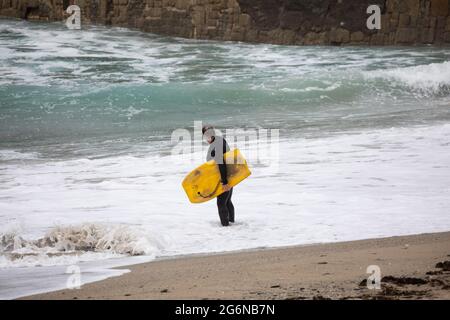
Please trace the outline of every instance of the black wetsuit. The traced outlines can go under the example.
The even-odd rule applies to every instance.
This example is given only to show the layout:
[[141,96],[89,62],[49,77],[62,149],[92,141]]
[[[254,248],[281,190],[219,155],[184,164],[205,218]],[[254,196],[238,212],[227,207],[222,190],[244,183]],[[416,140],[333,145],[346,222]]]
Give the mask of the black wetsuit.
[[[230,150],[229,145],[223,137],[214,137],[214,141],[210,145],[207,156],[207,161],[214,159],[218,165],[221,177],[221,184],[228,184],[227,175],[227,170],[223,155]],[[219,215],[221,222],[223,226],[228,226],[230,222],[234,222],[234,207],[231,200],[232,193],[233,189],[229,189],[231,190],[223,193],[217,197],[217,203]]]

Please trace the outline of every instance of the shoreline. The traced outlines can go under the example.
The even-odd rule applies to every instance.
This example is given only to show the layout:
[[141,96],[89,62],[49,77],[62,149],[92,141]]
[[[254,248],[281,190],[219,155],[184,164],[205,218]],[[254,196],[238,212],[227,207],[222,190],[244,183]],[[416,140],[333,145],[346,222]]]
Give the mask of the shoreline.
[[[301,299],[450,299],[450,271],[434,267],[437,263],[450,260],[450,232],[444,232],[320,244],[305,245],[276,248],[251,249],[234,252],[192,255],[185,255],[117,268],[131,271],[120,276],[86,284],[77,290],[62,290],[23,297],[18,299]],[[378,265],[381,270],[381,290],[370,290],[363,284],[369,275],[365,272],[369,265]]]
[[[77,4],[80,16],[79,23],[80,28],[86,24],[97,24],[131,28],[154,34],[191,39],[217,40],[250,43],[293,45],[316,45],[343,46],[351,44],[377,46],[430,44],[443,47],[450,45],[450,37],[447,29],[450,12],[447,5],[437,1],[425,0],[423,6],[426,10],[421,10],[417,2],[412,2],[400,7],[394,0],[380,1],[362,1],[356,6],[350,3],[341,2],[334,4],[312,2],[307,6],[298,6],[273,0],[266,1],[264,5],[255,0],[243,1],[204,1],[200,3],[194,3],[188,0],[181,0],[174,3],[114,2],[110,0],[93,11],[94,1],[88,0]],[[66,10],[68,4],[63,2],[53,3],[46,1],[25,1],[13,0],[0,4],[0,15],[34,21],[65,21],[68,16]],[[440,19],[435,28],[428,28],[429,19]],[[379,22],[374,24],[373,17],[377,17]],[[380,21],[390,21],[387,26]],[[398,18],[399,14],[403,14],[402,19]]]

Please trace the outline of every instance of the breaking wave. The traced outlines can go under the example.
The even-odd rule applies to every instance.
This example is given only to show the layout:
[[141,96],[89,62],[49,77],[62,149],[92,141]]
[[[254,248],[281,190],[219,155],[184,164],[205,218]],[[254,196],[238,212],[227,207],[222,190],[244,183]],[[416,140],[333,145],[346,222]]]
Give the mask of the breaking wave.
[[435,63],[423,65],[385,70],[373,71],[366,75],[370,78],[382,79],[396,82],[397,83],[406,86],[415,91],[424,95],[445,95],[450,93],[450,60],[442,63]]
[[29,153],[24,152],[20,152],[13,150],[3,149],[5,150],[0,150],[0,161],[24,160],[31,160],[38,159],[39,155],[38,153],[34,152],[27,152]]
[[44,237],[33,240],[27,240],[14,232],[4,233],[0,235],[0,267],[34,266],[66,264],[81,261],[88,261],[123,256],[131,256],[142,255],[155,256],[160,249],[160,244],[141,231],[137,229],[124,225],[81,224],[76,226],[63,226],[57,227],[49,231]]

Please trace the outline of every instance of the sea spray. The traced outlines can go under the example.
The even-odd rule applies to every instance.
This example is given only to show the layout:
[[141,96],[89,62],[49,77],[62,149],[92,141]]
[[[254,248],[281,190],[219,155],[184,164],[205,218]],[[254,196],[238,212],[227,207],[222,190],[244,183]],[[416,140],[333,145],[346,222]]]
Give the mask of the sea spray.
[[388,80],[391,84],[391,86],[397,85],[407,87],[412,95],[421,98],[436,96],[445,96],[450,94],[450,61],[439,63],[433,63],[407,67],[373,71],[364,73],[368,79],[379,79]]
[[[140,230],[124,225],[114,225],[92,224],[93,223],[70,226],[59,226],[49,231],[44,237],[33,240],[27,240],[14,233],[5,233],[0,236],[0,254],[19,265],[21,259],[28,259],[27,266],[31,263],[30,258],[35,257],[36,264],[43,264],[42,259],[48,258],[49,259],[66,255],[79,257],[84,254],[89,253],[108,253],[114,256],[121,256],[126,255],[130,256],[141,255],[153,256],[158,253],[160,244],[155,241],[145,234]],[[6,265],[6,259],[0,260],[0,267]]]

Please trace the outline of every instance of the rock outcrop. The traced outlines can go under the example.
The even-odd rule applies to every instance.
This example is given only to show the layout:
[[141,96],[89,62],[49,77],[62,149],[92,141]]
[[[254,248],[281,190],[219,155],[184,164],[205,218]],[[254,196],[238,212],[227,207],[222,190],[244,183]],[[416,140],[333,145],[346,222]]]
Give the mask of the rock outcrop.
[[[67,19],[65,9],[73,3],[81,7],[82,24],[101,24],[134,28],[149,32],[166,35],[192,38],[303,45],[319,44],[332,45],[360,44],[365,45],[418,45],[423,44],[450,45],[450,0],[0,0],[0,15],[25,19],[54,21]],[[381,10],[381,29],[369,30],[365,24],[370,15],[367,11],[368,5],[378,5]]]

